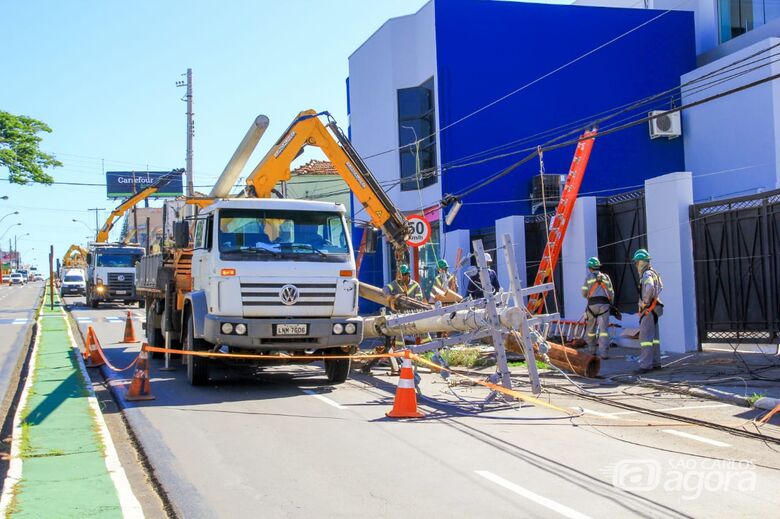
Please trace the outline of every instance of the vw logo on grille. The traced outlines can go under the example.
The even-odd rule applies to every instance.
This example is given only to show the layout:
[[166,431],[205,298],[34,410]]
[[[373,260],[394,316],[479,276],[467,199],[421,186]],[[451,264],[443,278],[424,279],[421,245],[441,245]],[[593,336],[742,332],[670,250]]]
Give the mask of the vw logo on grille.
[[293,285],[289,284],[283,286],[279,293],[279,297],[282,303],[286,305],[294,305],[298,301],[299,297],[299,291],[297,287]]
[[119,276],[118,274],[117,280],[121,282],[121,281],[125,281],[125,276],[120,274]]

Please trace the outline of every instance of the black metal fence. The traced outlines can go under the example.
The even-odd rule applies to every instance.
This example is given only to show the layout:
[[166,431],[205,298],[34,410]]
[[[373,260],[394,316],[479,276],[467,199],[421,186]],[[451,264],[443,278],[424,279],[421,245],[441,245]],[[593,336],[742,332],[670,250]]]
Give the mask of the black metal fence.
[[637,311],[639,277],[631,259],[636,248],[647,248],[645,201],[644,190],[638,190],[599,199],[597,205],[597,226],[598,256],[603,265],[602,271],[611,277],[615,291],[615,304],[622,312],[633,313]]
[[695,204],[689,208],[693,239],[698,329],[700,342],[727,342],[772,343],[780,341],[780,190],[721,201]]
[[[525,216],[525,238],[526,260],[526,273],[528,286],[533,285],[547,242],[547,234],[544,215]],[[562,262],[560,257],[553,275],[556,290],[554,296],[552,291],[547,293],[546,302],[548,311],[552,312],[556,311],[556,308],[562,312],[564,307]],[[548,224],[555,212],[548,213]],[[557,297],[557,307],[555,305]]]

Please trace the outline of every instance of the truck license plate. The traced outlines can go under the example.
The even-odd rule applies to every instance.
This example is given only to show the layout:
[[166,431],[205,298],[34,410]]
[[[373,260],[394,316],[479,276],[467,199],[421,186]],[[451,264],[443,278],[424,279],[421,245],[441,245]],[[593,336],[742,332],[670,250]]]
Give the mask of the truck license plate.
[[125,295],[126,293],[126,291],[124,290],[116,290],[115,294],[116,293],[118,295]]
[[307,335],[307,324],[276,324],[276,335]]

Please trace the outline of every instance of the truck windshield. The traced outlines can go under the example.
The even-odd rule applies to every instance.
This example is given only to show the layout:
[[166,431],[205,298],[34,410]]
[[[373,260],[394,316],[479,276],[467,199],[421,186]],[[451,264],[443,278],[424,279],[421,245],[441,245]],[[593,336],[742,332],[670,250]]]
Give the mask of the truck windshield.
[[83,282],[84,280],[85,279],[81,276],[75,275],[66,275],[64,278],[64,282]]
[[249,209],[226,209],[220,212],[218,235],[219,251],[233,259],[269,260],[287,259],[303,261],[344,261],[349,251],[342,215],[338,212]]
[[100,254],[97,258],[97,267],[133,267],[140,257],[132,254]]

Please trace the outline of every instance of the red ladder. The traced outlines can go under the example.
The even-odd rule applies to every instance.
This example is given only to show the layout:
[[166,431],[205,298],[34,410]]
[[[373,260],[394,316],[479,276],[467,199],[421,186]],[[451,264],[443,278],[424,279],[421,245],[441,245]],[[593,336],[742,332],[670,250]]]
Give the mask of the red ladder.
[[[547,244],[533,285],[540,285],[551,281],[561,251],[562,245],[571,216],[587,165],[597,131],[589,130],[582,135],[576,148],[572,164],[562,191],[558,206],[550,224]],[[542,309],[547,291],[531,295],[528,302],[528,309],[532,314],[539,313]]]

